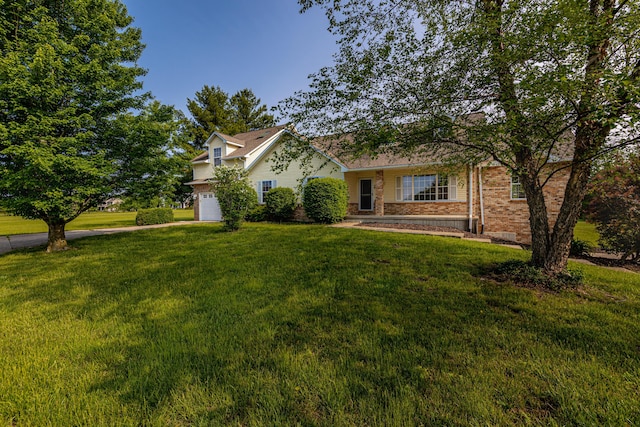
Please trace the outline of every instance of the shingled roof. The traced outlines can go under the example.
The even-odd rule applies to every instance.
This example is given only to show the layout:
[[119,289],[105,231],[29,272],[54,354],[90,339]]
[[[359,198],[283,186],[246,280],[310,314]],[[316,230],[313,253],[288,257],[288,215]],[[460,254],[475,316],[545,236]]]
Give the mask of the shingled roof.
[[[214,133],[227,142],[240,147],[227,156],[222,159],[231,159],[243,157],[249,154],[257,148],[263,143],[271,138],[279,132],[287,127],[287,125],[281,125],[265,129],[255,130],[238,134],[231,136],[218,132]],[[191,160],[193,162],[209,160],[209,152],[205,151]]]

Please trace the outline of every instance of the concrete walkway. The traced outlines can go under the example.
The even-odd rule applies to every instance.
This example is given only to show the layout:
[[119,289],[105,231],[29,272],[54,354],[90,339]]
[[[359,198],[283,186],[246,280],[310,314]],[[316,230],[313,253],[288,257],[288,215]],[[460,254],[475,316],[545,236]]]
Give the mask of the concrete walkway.
[[[108,228],[88,230],[80,230],[66,231],[66,237],[68,241],[84,237],[111,234],[148,229],[161,228],[191,224],[206,223],[203,221],[198,222],[194,221],[181,221],[171,223],[141,226],[137,226],[113,228]],[[0,255],[14,250],[19,249],[36,247],[46,245],[48,240],[48,233],[41,233],[25,234],[6,236],[0,236]]]

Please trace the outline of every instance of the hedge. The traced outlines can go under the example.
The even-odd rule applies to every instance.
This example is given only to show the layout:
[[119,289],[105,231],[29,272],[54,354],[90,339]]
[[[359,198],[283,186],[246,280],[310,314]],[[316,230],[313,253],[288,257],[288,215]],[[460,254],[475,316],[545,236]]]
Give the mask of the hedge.
[[137,212],[136,219],[136,225],[147,225],[169,223],[174,221],[174,217],[172,209],[168,208],[154,208],[152,209],[142,209]]
[[346,183],[342,180],[334,178],[319,178],[308,181],[303,190],[303,205],[306,215],[311,219],[317,222],[326,223],[335,223],[340,221],[346,216],[348,199],[347,187]]

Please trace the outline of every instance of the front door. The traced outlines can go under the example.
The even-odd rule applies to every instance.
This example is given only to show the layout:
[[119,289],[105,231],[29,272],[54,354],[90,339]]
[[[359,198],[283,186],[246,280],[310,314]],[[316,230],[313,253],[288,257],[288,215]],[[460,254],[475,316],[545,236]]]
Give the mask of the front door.
[[360,193],[359,200],[359,210],[364,211],[369,211],[373,210],[373,204],[372,179],[360,179],[359,192]]

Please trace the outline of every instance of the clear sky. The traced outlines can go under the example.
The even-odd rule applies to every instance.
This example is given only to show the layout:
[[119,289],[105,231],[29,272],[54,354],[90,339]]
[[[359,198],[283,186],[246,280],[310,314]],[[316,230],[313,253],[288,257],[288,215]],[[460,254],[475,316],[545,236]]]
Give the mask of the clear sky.
[[327,30],[328,22],[321,10],[311,10],[303,14],[298,13],[300,8],[296,0],[122,0],[134,20],[134,26],[141,28],[146,47],[139,64],[149,71],[143,79],[145,91],[150,91],[161,103],[173,105],[188,114],[185,102],[205,85],[219,86],[230,95],[243,88],[250,88],[269,108],[295,92],[308,88],[308,75],[332,64],[332,55],[337,49],[334,38]]

